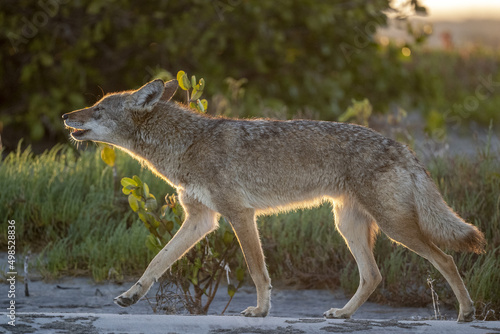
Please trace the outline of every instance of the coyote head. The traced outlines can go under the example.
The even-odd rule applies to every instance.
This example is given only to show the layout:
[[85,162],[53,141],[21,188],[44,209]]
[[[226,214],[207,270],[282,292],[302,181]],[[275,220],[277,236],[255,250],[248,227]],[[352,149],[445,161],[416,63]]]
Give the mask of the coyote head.
[[155,107],[160,100],[169,101],[176,91],[178,87],[178,80],[172,80],[165,83],[162,80],[158,79],[148,83],[137,90],[109,94],[105,96],[91,107],[78,110],[62,115],[65,124],[71,131],[71,137],[77,141],[91,141],[102,142],[122,146],[130,138],[130,134],[138,125],[137,123],[146,118],[148,113],[152,112]]

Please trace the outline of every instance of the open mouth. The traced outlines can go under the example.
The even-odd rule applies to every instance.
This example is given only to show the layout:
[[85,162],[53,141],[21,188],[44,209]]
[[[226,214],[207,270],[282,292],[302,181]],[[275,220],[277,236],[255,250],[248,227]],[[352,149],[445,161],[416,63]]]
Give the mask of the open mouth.
[[86,133],[90,131],[91,130],[85,129],[70,128],[71,132],[71,137],[72,135],[75,139],[82,136]]
[[91,130],[87,130],[75,129],[76,130],[71,133],[74,136],[81,136],[87,132]]

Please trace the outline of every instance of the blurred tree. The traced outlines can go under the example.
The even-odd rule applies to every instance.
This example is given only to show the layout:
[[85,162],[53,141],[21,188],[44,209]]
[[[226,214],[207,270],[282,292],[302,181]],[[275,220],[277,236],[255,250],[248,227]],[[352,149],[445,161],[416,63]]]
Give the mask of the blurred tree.
[[[245,97],[248,102],[243,115],[256,115],[262,106],[287,106],[290,113],[306,107],[318,112],[321,118],[332,120],[342,113],[352,99],[368,98],[375,109],[384,108],[388,101],[399,97],[404,87],[390,83],[404,83],[409,74],[401,65],[399,50],[383,49],[373,41],[377,27],[386,25],[387,18],[383,11],[390,10],[389,0],[318,1],[306,0],[265,2],[253,0],[172,1],[162,0],[151,2],[132,0],[81,0],[77,1],[59,0],[5,0],[0,3],[1,82],[0,86],[2,138],[7,148],[14,148],[21,134],[32,142],[43,140],[61,141],[64,137],[60,115],[95,102],[105,92],[134,88],[155,77],[169,78],[181,68],[202,75],[210,84],[206,90],[208,96],[225,89],[224,78],[248,79]],[[416,1],[412,0],[406,5],[421,10]]]

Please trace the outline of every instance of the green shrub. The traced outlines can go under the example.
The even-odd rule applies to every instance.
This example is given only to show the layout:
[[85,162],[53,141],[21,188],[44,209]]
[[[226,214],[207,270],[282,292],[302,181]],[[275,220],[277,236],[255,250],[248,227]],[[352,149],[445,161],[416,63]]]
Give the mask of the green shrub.
[[168,79],[173,77],[169,72],[181,68],[200,73],[211,83],[207,90],[207,97],[225,91],[225,78],[247,79],[244,115],[262,115],[262,109],[271,106],[287,106],[288,116],[300,109],[318,111],[323,119],[332,120],[342,113],[352,99],[369,98],[376,110],[383,110],[390,101],[400,97],[413,75],[402,66],[399,48],[381,49],[374,40],[375,28],[386,25],[386,16],[381,12],[389,8],[389,0],[363,1],[324,1],[304,0],[280,3],[256,1],[202,1],[198,0],[188,3],[172,1],[143,2],[135,1],[119,2],[94,0],[74,1],[51,1],[55,6],[47,9],[42,2],[5,0],[0,7],[0,39],[2,43],[0,73],[1,121],[5,130],[13,131],[4,140],[22,132],[31,142],[43,139],[65,139],[60,117],[63,113],[92,104],[105,92],[129,89],[139,86],[154,77]]

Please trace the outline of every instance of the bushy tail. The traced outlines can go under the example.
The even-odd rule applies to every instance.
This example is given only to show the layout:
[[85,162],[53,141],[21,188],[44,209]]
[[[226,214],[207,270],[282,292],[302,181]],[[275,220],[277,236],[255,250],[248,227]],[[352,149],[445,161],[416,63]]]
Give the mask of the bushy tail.
[[464,251],[478,253],[484,253],[484,249],[486,242],[483,233],[475,226],[467,223],[460,217],[446,204],[433,181],[424,172],[416,176],[415,183],[416,190],[414,195],[419,219],[419,224],[423,233],[436,244],[451,249],[458,251]]

